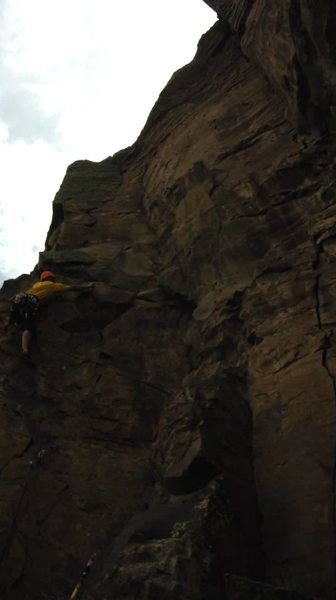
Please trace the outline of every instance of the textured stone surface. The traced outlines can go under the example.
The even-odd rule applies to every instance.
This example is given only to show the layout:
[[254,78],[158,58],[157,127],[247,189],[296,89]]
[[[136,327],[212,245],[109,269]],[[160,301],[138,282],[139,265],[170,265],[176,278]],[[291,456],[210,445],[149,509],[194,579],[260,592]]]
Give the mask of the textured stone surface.
[[233,31],[239,33],[242,52],[260,67],[275,89],[280,92],[288,108],[288,116],[295,121],[299,128],[307,132],[312,129],[328,136],[335,131],[336,124],[335,71],[336,43],[334,32],[336,21],[336,8],[334,3],[329,0],[314,2],[307,0],[284,0],[276,6],[272,0],[205,0],[223,19],[227,19]]
[[219,22],[201,39],[195,60],[175,74],[162,92],[136,145],[98,163],[80,161],[70,166],[55,200],[52,224],[35,273],[45,267],[55,270],[63,281],[95,281],[93,294],[72,294],[52,300],[41,312],[33,354],[36,368],[31,370],[18,362],[18,336],[6,323],[9,297],[34,279],[35,274],[5,283],[0,302],[0,347],[2,367],[0,378],[1,446],[0,549],[1,595],[8,600],[53,600],[69,596],[89,555],[98,553],[91,573],[83,583],[82,599],[147,600],[154,598],[199,600],[295,599],[305,595],[331,600],[335,589],[335,449],[336,429],[335,296],[336,168],[333,139],[334,49],[331,28],[335,16],[332,2],[285,1],[277,5],[266,0],[209,2],[219,13]]

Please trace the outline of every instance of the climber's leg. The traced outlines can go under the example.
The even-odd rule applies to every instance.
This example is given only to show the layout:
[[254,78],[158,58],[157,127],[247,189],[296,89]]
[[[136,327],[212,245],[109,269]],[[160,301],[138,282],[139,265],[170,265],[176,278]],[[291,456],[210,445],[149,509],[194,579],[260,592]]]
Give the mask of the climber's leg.
[[30,331],[26,329],[22,332],[22,350],[23,354],[28,354],[29,352],[29,347],[32,335],[31,331]]

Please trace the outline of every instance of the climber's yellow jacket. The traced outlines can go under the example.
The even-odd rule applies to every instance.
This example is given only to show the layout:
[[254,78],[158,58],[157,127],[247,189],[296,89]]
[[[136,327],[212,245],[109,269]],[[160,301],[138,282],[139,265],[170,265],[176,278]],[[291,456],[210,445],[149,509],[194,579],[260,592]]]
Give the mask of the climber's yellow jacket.
[[38,298],[39,300],[43,300],[56,293],[64,291],[70,288],[71,286],[64,284],[48,280],[40,281],[35,283],[30,289],[26,290],[26,293],[32,294]]

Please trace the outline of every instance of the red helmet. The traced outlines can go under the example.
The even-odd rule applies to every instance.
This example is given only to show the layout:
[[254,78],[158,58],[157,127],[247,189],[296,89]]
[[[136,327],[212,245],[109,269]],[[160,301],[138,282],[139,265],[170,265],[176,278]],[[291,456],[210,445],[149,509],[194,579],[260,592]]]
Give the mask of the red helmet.
[[42,281],[46,280],[50,278],[55,278],[55,274],[53,272],[49,271],[43,271],[40,276],[40,281]]

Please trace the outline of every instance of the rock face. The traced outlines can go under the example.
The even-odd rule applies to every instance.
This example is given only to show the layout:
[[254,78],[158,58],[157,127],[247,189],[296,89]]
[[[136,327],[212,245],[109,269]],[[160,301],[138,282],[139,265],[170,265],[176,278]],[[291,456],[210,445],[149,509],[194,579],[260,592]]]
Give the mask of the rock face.
[[[336,348],[335,344],[336,172],[333,138],[336,82],[334,29],[336,12],[332,1],[285,0],[277,4],[270,0],[208,0],[220,19],[201,40],[194,61],[173,75],[135,145],[100,163],[81,161],[70,166],[56,198],[45,250],[32,274],[4,284],[1,299],[1,455],[0,540],[1,597],[10,600],[66,599],[80,580],[82,599],[147,600],[220,600],[335,598],[335,532]],[[31,282],[43,268],[53,269],[63,282],[95,282],[94,292],[60,295],[41,310],[33,352],[35,369],[20,364],[18,334],[7,325],[8,299]],[[91,574],[79,579],[86,561],[95,553]]]

